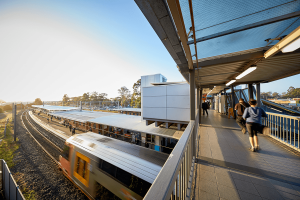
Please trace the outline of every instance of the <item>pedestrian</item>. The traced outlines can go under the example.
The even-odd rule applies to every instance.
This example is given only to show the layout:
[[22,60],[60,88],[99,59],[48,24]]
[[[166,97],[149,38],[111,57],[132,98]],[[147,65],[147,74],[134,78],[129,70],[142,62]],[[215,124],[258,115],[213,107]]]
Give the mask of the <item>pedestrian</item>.
[[261,118],[263,117],[267,117],[267,115],[263,109],[259,107],[257,107],[257,101],[253,99],[249,99],[251,100],[249,101],[250,107],[246,108],[243,115],[243,118],[246,119],[246,126],[248,130],[249,136],[249,140],[251,145],[252,146],[248,149],[253,152],[260,150],[260,148],[258,142],[257,132],[260,130],[261,126]]
[[51,116],[51,122],[53,117],[54,116]]
[[208,108],[208,104],[205,102],[202,103],[203,115],[205,115],[205,111],[208,117],[208,111],[207,110]]
[[244,102],[244,101],[241,97],[239,100],[239,103],[236,104],[234,110],[238,111],[237,112],[236,120],[237,124],[241,127],[242,133],[245,134],[246,132],[246,122],[244,118],[243,119],[243,114],[246,108],[250,106],[248,103]]
[[69,127],[70,133],[72,130],[72,125],[70,125]]
[[49,122],[49,118],[47,118],[48,124]]
[[89,131],[92,132],[92,128],[90,126]]
[[76,134],[75,133],[75,126],[72,130],[72,135]]

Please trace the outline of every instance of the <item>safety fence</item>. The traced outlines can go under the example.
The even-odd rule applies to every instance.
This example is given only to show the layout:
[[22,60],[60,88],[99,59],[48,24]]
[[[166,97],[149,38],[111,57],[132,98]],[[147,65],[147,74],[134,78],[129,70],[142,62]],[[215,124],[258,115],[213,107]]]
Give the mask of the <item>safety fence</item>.
[[144,200],[148,200],[159,199],[164,200],[183,199],[190,198],[191,194],[191,190],[195,158],[196,148],[197,141],[196,141],[199,124],[199,109],[195,120],[191,120],[180,139],[171,153],[169,157],[144,198]]
[[300,128],[299,130],[300,124],[300,117],[293,116],[280,114],[275,113],[267,112],[268,117],[262,121],[264,125],[269,127],[270,129],[270,136],[275,139],[298,151],[300,151],[299,145],[300,141],[299,134]]
[[15,181],[6,163],[3,159],[0,159],[1,179],[1,188],[3,191],[4,195],[4,199],[9,200],[25,200],[25,199],[20,190],[19,187]]

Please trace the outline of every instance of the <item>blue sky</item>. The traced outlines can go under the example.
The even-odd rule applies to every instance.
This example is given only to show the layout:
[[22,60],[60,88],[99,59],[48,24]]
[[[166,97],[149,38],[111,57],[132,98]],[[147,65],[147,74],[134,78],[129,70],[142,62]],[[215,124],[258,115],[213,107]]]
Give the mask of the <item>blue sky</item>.
[[[38,97],[44,100],[61,100],[63,95],[67,94],[72,97],[81,95],[85,92],[106,92],[110,98],[118,95],[117,91],[120,87],[125,86],[131,89],[134,82],[144,75],[160,73],[167,77],[168,81],[180,81],[185,80],[178,71],[175,63],[134,1],[115,0],[105,1],[76,1],[64,0],[40,1],[0,1],[0,54],[2,58],[0,62],[0,69],[5,75],[0,81],[0,85],[10,85],[1,89],[0,98],[6,101],[30,101]],[[299,82],[300,75],[292,77],[269,84],[262,84],[262,91],[270,91],[285,92],[289,86],[300,87]]]

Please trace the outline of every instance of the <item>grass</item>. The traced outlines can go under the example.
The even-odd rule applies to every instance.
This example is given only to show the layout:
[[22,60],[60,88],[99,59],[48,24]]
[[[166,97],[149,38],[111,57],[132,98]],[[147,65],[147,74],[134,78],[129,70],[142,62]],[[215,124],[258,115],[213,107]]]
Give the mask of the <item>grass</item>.
[[[15,143],[14,138],[13,131],[11,127],[11,123],[8,123],[6,131],[6,135],[4,138],[4,132],[5,124],[0,124],[0,139],[2,140],[0,144],[0,159],[1,159],[5,160],[6,164],[7,164],[8,168],[12,168],[15,164],[14,160],[13,160],[15,155],[16,155],[15,151],[19,148],[18,137]],[[14,178],[20,187],[22,193],[27,200],[35,200],[36,198],[36,194],[34,190],[29,190],[24,180],[24,174],[16,173],[14,176]]]
[[13,159],[15,154],[13,153],[19,148],[19,144],[16,142],[14,142],[13,133],[10,123],[9,123],[6,130],[6,136],[4,139],[4,126],[1,126],[0,131],[0,139],[2,139],[0,146],[0,159],[4,159],[7,164],[9,168],[13,167],[14,165]]
[[25,181],[24,174],[22,173],[17,172],[14,176],[15,179],[18,185],[20,185],[20,189],[22,193],[26,200],[35,200],[37,199],[37,195],[35,191],[28,188],[27,183]]

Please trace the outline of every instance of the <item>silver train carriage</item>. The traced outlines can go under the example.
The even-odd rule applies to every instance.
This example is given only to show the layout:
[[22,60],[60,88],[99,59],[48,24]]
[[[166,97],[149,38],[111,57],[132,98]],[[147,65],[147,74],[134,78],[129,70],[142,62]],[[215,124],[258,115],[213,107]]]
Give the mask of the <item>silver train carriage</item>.
[[60,166],[66,176],[82,190],[89,198],[94,199],[143,199],[143,198],[154,181],[168,157],[168,154],[163,153],[108,137],[94,133],[90,132],[87,133],[75,135],[67,139],[61,156],[59,158]]

